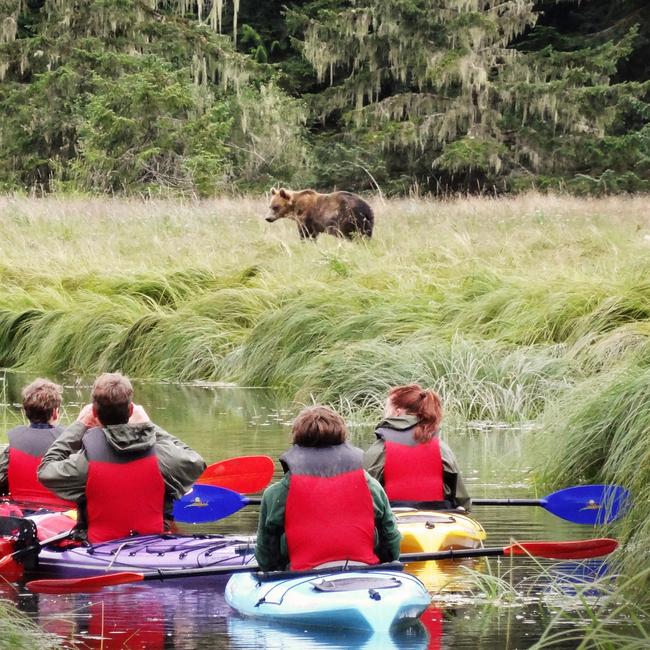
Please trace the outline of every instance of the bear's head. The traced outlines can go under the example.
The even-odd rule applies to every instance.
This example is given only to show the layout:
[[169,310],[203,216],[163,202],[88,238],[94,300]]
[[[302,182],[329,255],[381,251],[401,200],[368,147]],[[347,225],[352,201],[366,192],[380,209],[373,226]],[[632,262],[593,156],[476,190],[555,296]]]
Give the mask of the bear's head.
[[278,189],[272,188],[271,191],[271,201],[269,207],[269,213],[266,217],[266,222],[273,222],[280,218],[293,216],[294,207],[293,194],[292,192],[283,188]]

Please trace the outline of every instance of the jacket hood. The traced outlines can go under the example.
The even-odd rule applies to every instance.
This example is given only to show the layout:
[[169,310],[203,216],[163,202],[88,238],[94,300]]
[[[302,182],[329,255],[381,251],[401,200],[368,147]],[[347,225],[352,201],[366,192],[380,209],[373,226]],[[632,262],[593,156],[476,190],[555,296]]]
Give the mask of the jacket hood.
[[389,417],[382,420],[377,428],[385,427],[397,430],[405,430],[413,427],[418,424],[419,420],[416,416],[410,415],[405,415],[403,416]]
[[130,452],[140,452],[145,451],[153,447],[156,441],[155,426],[150,423],[128,424],[110,425],[103,428],[106,439],[110,446],[119,453]]

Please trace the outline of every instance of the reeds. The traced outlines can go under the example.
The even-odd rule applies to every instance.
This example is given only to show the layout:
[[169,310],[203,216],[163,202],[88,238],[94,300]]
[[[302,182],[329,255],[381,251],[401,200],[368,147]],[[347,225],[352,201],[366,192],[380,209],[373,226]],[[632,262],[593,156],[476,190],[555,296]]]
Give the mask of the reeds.
[[53,635],[45,632],[16,609],[13,604],[0,598],[0,650],[32,650],[36,647],[40,650],[52,650],[64,647],[60,639]]
[[290,394],[372,408],[394,382],[417,381],[437,387],[445,396],[448,410],[475,419],[508,420],[533,418],[572,384],[599,369],[599,363],[638,352],[648,340],[638,323],[647,322],[650,285],[640,284],[650,249],[650,227],[641,199],[609,199],[589,202],[531,195],[508,200],[468,199],[451,202],[395,201],[378,207],[376,236],[370,243],[344,242],[323,235],[317,245],[300,243],[292,223],[264,224],[264,204],[246,199],[188,203],[159,201],[64,199],[31,200],[19,197],[0,198],[0,218],[3,223],[0,302],[0,362],[9,366],[32,367],[44,372],[95,372],[118,368],[135,376],[172,380],[219,380],[278,387]]

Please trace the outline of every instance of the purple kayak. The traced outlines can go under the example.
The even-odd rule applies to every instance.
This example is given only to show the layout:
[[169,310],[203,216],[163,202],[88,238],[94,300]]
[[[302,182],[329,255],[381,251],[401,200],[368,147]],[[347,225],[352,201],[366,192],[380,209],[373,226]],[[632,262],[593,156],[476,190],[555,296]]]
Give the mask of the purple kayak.
[[45,547],[40,550],[37,573],[54,577],[77,577],[127,571],[144,572],[186,569],[190,568],[245,565],[254,560],[255,538],[245,536],[189,535],[160,534],[156,535],[134,536],[92,545],[80,545],[67,548]]

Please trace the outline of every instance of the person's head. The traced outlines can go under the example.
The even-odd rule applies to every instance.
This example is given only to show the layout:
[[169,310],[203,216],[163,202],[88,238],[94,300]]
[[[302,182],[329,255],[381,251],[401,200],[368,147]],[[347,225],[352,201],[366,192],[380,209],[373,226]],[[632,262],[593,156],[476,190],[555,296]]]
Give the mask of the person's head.
[[347,438],[347,428],[343,418],[330,408],[323,406],[314,406],[303,409],[294,420],[292,431],[293,443],[305,447],[321,447],[342,444]]
[[132,400],[133,394],[133,389],[129,379],[119,373],[104,373],[96,379],[92,388],[91,395],[95,417],[105,426],[128,423],[133,408]]
[[53,423],[58,419],[60,406],[62,401],[62,387],[46,379],[38,378],[23,389],[22,394],[22,403],[26,416],[31,423]]
[[427,442],[439,431],[442,418],[442,406],[440,398],[435,391],[422,389],[417,383],[393,388],[389,391],[385,412],[386,417],[393,417],[405,415],[417,416],[418,423],[414,431],[414,438],[420,442]]

